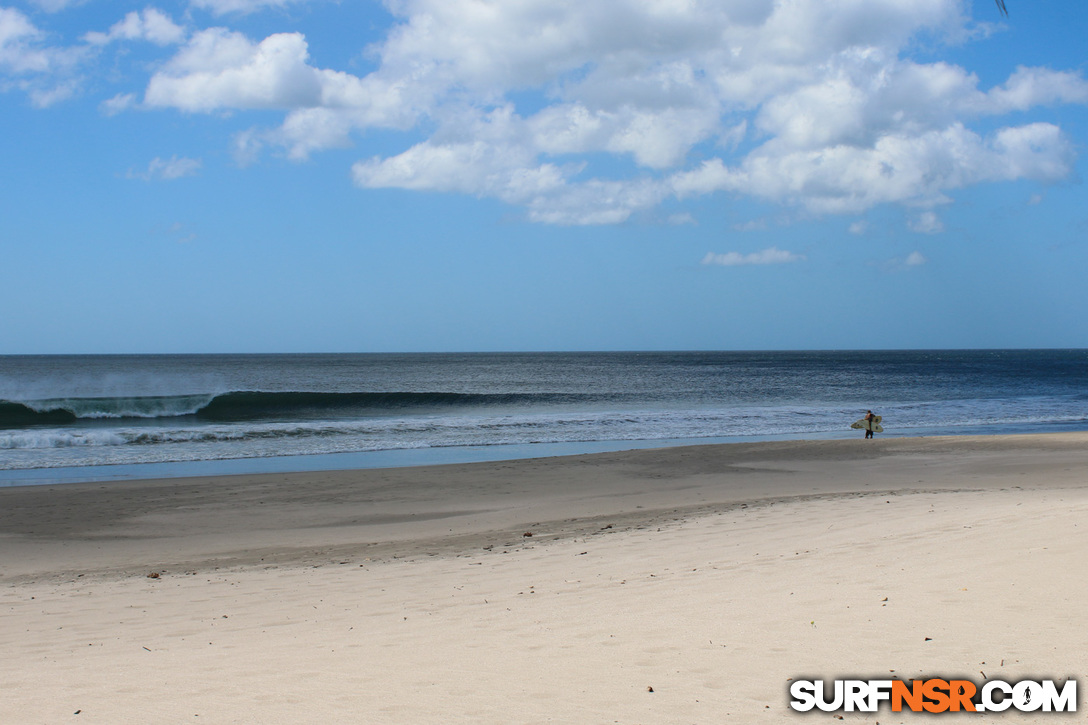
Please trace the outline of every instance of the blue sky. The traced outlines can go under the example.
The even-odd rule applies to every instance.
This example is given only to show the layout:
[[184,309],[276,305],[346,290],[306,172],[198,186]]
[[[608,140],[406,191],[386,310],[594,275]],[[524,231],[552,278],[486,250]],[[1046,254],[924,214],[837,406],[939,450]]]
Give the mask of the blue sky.
[[2,160],[0,354],[32,353],[1088,347],[1088,207],[1085,203],[1088,10],[1082,3],[1008,0],[1008,18],[990,0],[595,0],[387,0],[200,0],[154,4],[69,0],[0,1],[0,156]]

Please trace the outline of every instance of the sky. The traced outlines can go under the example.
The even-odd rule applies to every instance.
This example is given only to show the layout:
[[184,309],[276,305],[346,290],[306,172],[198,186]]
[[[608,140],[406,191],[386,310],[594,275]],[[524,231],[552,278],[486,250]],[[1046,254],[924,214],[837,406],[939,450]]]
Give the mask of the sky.
[[0,0],[0,354],[612,350],[710,350],[1088,347],[1088,208],[1084,185],[1088,139],[1088,5],[1066,0],[1007,0],[1007,17],[990,0],[198,0],[140,3],[92,0]]

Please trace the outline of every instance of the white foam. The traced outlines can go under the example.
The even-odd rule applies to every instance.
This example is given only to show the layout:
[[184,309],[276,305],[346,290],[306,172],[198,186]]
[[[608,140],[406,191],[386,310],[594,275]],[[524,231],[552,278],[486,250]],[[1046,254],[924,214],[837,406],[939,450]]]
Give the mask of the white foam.
[[72,431],[50,430],[37,430],[23,432],[0,434],[0,449],[41,449],[96,446],[116,446],[123,445],[128,442],[124,436],[112,431]]

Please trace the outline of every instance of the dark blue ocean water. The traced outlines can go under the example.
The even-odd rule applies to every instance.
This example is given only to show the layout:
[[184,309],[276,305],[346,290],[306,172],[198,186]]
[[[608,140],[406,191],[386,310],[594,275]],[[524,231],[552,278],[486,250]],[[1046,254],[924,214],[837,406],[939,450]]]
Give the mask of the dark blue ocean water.
[[[523,456],[553,451],[574,452],[660,443],[777,438],[819,438],[861,435],[848,426],[870,408],[884,417],[885,436],[1088,430],[1088,350],[986,350],[982,351],[736,352],[107,356],[0,356],[0,483],[64,480],[63,470],[98,467],[104,478],[145,474],[307,469],[368,464],[357,456],[368,452],[377,465]],[[205,461],[202,469],[177,465]],[[135,465],[157,463],[161,471]]]

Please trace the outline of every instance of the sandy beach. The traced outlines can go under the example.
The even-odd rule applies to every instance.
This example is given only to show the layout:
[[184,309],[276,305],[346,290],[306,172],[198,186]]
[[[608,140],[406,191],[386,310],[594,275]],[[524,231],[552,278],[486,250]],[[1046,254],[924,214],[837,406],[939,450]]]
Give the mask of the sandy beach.
[[[0,488],[0,723],[678,723],[823,721],[904,723],[923,718],[899,713],[795,713],[788,707],[790,678],[959,676],[972,679],[1085,678],[1088,666],[1088,580],[1080,574],[1088,557],[1088,434],[775,442],[684,447],[453,466]],[[1005,713],[999,722],[1071,721],[1070,715]]]

